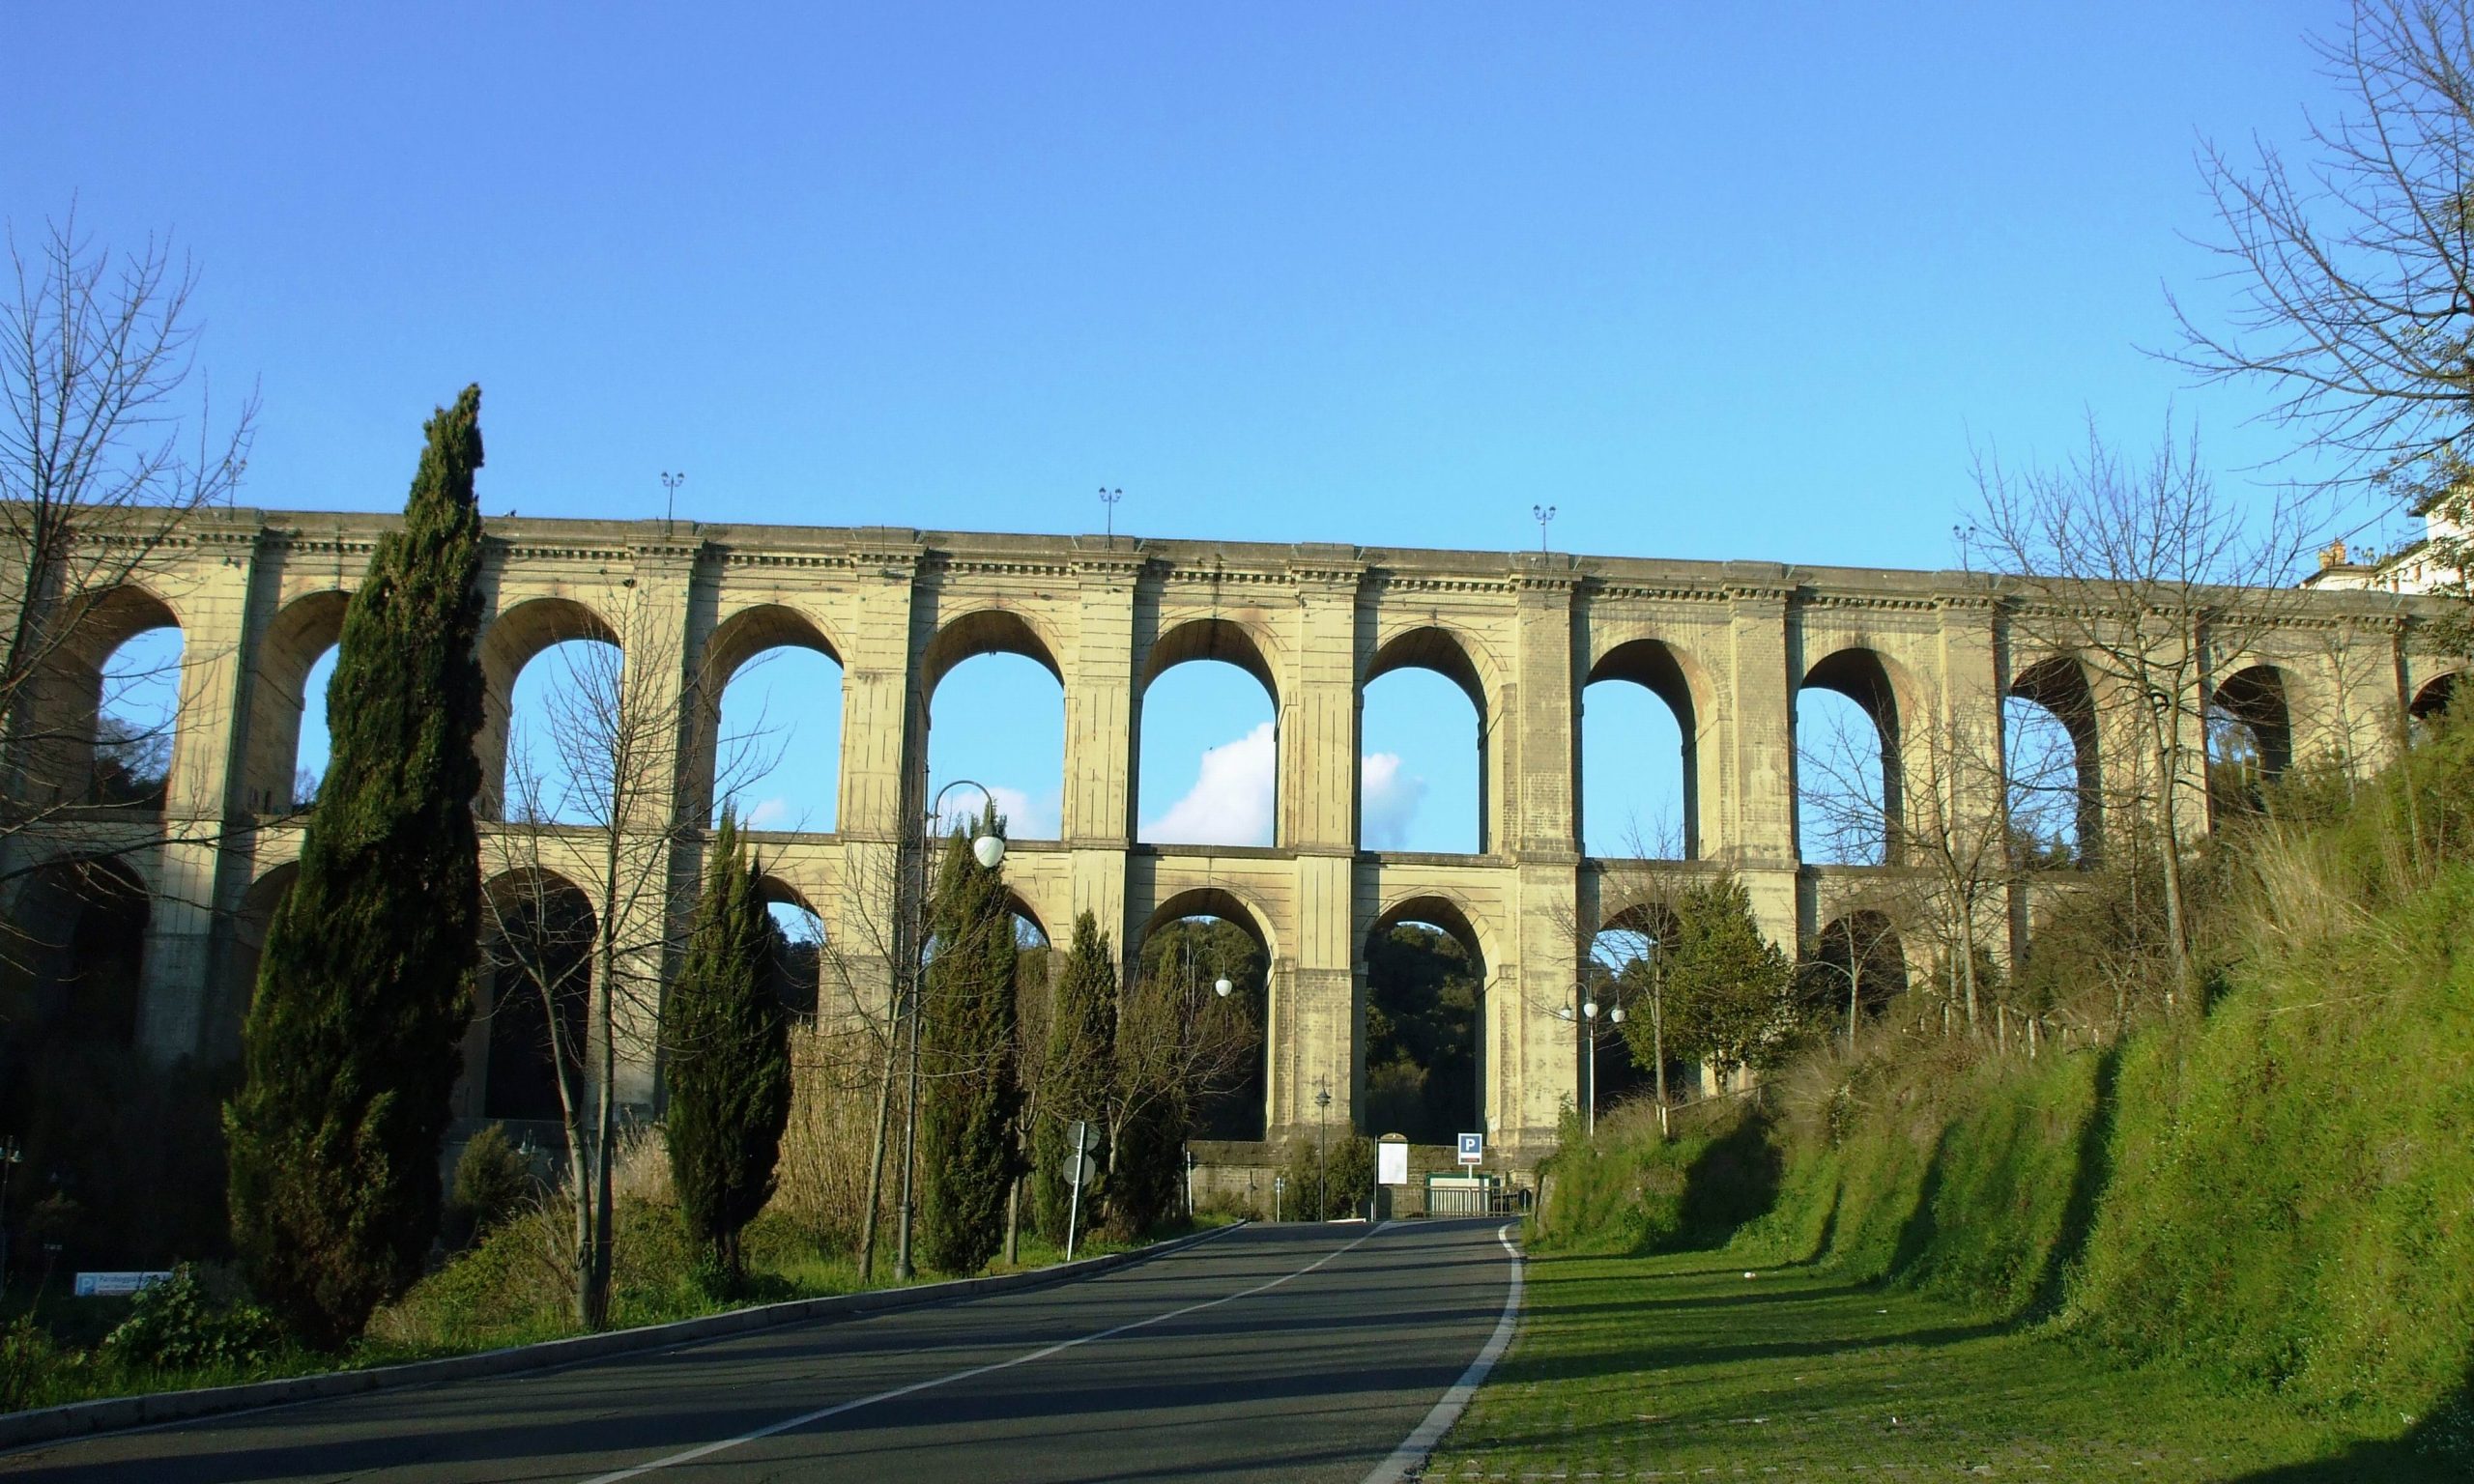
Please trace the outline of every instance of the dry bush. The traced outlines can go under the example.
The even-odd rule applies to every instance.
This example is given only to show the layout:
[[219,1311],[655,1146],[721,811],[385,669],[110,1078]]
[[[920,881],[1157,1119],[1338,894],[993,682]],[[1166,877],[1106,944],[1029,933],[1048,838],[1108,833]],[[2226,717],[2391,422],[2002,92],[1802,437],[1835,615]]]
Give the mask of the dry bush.
[[660,1127],[628,1123],[619,1127],[614,1158],[612,1187],[615,1201],[632,1201],[666,1207],[676,1205],[665,1137]]
[[[860,1237],[876,1127],[878,1064],[875,1043],[867,1035],[806,1028],[792,1033],[793,1097],[778,1167],[776,1195],[769,1209],[787,1214],[822,1252],[854,1250]],[[900,1150],[891,1149],[887,1160],[887,1196],[891,1195]],[[901,1109],[894,1108],[888,1137],[899,1141]],[[889,1199],[879,1216],[890,1213]]]

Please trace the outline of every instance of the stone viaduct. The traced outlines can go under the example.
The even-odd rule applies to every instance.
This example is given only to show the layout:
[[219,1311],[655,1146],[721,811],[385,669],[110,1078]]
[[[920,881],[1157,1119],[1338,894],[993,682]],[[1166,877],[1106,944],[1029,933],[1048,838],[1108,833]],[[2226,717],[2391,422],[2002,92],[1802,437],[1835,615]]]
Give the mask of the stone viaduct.
[[[485,777],[500,775],[511,686],[527,662],[554,642],[599,635],[659,661],[639,682],[676,699],[675,810],[707,817],[719,685],[760,653],[784,645],[825,651],[845,669],[837,833],[757,835],[776,877],[844,937],[858,874],[917,825],[932,697],[953,665],[989,650],[1029,656],[1062,683],[1066,726],[1061,839],[1015,842],[1004,870],[1024,912],[1061,941],[1079,911],[1095,912],[1126,959],[1154,924],[1200,912],[1230,918],[1256,937],[1271,962],[1265,1122],[1272,1136],[1314,1127],[1321,1090],[1336,1128],[1364,1092],[1365,961],[1370,935],[1397,921],[1428,922],[1457,936],[1482,969],[1481,1112],[1498,1149],[1539,1153],[1579,1081],[1575,1029],[1576,925],[1601,922],[1617,864],[1579,849],[1579,710],[1583,686],[1603,678],[1637,680],[1673,709],[1684,741],[1684,860],[1739,870],[1767,931],[1787,948],[1809,939],[1872,870],[1800,864],[1793,707],[1800,686],[1825,686],[1856,698],[1892,739],[1940,718],[1997,728],[2004,695],[2053,695],[2057,657],[2022,648],[1997,585],[1975,575],[1476,552],[512,518],[491,522],[483,656],[494,709],[482,745]],[[200,518],[138,589],[95,606],[89,662],[141,629],[176,623],[185,636],[180,712],[164,811],[173,840],[131,858],[150,898],[136,1039],[159,1057],[231,1046],[265,921],[299,845],[289,804],[306,672],[338,635],[344,603],[392,517],[239,510]],[[1277,838],[1268,849],[1136,843],[1136,769],[1147,687],[1168,668],[1204,657],[1235,663],[1264,684],[1278,716]],[[2403,713],[2449,678],[2404,642],[2416,599],[2310,592],[2267,642],[2211,667],[2211,683],[2241,671],[2272,680],[2271,753],[2377,758],[2396,746]],[[1401,666],[1436,671],[1465,691],[1477,710],[1482,824],[1475,855],[1369,851],[1358,838],[1362,687]],[[640,1065],[624,1079],[633,1099],[654,1099],[654,1071]],[[2085,728],[2081,768],[2115,766]],[[486,1078],[486,1039],[476,1039],[469,1081]],[[1890,790],[1914,764],[1891,746]],[[98,810],[89,832],[129,828]]]

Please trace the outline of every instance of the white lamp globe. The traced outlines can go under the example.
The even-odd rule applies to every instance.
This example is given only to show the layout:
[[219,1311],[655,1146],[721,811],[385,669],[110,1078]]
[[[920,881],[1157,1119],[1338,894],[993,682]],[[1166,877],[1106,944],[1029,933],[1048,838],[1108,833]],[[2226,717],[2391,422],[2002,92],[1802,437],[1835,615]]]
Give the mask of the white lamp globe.
[[1593,999],[1585,1002],[1582,1008],[1582,1013],[1587,1018],[1595,1020],[1598,1013],[1599,1008],[1597,1002]]
[[999,866],[1005,855],[1005,842],[999,837],[988,833],[977,838],[972,846],[974,856],[983,869],[993,870]]
[[1233,985],[1231,981],[1223,976],[1216,980],[1213,986],[1215,994],[1219,997],[1224,999],[1230,996],[1233,991]]

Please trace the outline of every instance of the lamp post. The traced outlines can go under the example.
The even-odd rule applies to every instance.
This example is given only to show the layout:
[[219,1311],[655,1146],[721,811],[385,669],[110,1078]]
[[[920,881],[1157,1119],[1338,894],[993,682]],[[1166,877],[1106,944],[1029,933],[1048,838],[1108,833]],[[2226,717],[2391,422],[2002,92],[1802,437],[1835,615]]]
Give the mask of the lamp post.
[[1332,1099],[1327,1086],[1319,1089],[1314,1099],[1318,1110],[1318,1163],[1317,1180],[1318,1193],[1316,1220],[1328,1218],[1327,1146],[1328,1111]]
[[[1191,1094],[1200,1037],[1200,1020],[1207,1002],[1198,973],[1199,966],[1193,943],[1190,938],[1179,946],[1185,984],[1179,1002],[1177,1032],[1179,1039],[1177,1079]],[[1190,1220],[1194,1214],[1194,1158],[1191,1146],[1199,1098],[1184,1105],[1185,1213]],[[1209,986],[1211,995],[1224,1001],[1233,993],[1234,984],[1224,973],[1217,975]]]
[[1668,1102],[1663,1047],[1662,983],[1658,955],[1661,944],[1656,936],[1646,938],[1646,949],[1650,963],[1654,1094],[1662,1138],[1668,1134]]
[[[942,800],[957,786],[977,788],[992,809],[994,795],[985,785],[966,779],[950,782],[936,793],[921,818],[908,905],[906,961],[907,1061],[904,1154],[895,1270],[898,1282],[915,1277],[912,1250],[916,1142],[921,1086],[921,993],[926,961],[927,842],[940,814]],[[973,856],[984,870],[995,870],[1006,854],[1004,839],[992,833],[978,835],[972,842]]]
[[7,1218],[7,1199],[10,1177],[15,1165],[22,1162],[24,1153],[14,1136],[0,1142],[0,1293],[5,1293],[10,1250]]
[[[1595,1139],[1595,1070],[1598,1042],[1598,1022],[1602,1008],[1593,996],[1583,1000],[1577,1021],[1569,1010],[1558,1010],[1558,1017],[1576,1023],[1582,1044],[1587,1135]],[[1620,1027],[1625,1017],[1619,995],[1605,1008],[1608,1024]]]

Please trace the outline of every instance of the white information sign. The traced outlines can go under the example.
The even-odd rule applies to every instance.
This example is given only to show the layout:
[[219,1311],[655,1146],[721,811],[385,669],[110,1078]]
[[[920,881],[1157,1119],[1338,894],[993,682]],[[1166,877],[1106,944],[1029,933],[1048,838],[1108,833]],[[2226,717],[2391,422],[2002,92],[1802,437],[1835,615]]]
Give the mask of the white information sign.
[[129,1270],[125,1271],[82,1271],[74,1274],[73,1293],[77,1298],[131,1295],[158,1282],[168,1280],[173,1274],[167,1270]]
[[1475,1166],[1483,1163],[1484,1136],[1480,1132],[1462,1132],[1457,1135],[1457,1162],[1465,1166]]
[[1378,1157],[1378,1183],[1385,1185],[1405,1186],[1409,1182],[1408,1159],[1409,1146],[1405,1143],[1378,1143],[1376,1147]]

